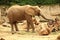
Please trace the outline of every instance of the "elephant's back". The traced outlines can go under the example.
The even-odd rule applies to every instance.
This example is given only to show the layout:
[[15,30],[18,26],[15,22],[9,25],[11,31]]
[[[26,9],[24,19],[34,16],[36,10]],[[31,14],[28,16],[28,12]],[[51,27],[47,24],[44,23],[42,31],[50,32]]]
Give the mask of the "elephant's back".
[[22,6],[18,5],[14,5],[10,7],[7,11],[7,13],[13,12],[14,13],[20,13],[21,15],[21,12],[24,12],[26,8],[30,7],[30,5],[26,5]]
[[18,12],[22,10],[22,6],[16,5],[12,6],[7,10],[7,13],[13,12],[17,13],[15,12]]

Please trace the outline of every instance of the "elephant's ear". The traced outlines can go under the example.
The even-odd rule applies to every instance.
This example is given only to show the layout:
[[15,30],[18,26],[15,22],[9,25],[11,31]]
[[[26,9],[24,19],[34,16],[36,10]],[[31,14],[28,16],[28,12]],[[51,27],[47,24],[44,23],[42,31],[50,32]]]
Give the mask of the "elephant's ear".
[[26,13],[33,16],[35,15],[35,12],[33,7],[29,7],[25,9],[25,13]]

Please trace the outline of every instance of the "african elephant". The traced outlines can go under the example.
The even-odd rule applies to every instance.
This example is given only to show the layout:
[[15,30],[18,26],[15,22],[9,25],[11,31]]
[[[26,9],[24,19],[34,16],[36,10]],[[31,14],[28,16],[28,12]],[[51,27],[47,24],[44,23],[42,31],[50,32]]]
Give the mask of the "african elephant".
[[32,28],[32,32],[34,32],[34,27],[32,19],[32,16],[36,16],[34,15],[38,16],[42,16],[44,19],[49,20],[45,18],[40,12],[40,8],[37,6],[26,5],[22,6],[16,5],[14,5],[12,6],[6,11],[7,15],[8,18],[12,27],[11,28],[12,31],[14,31],[14,29],[13,24],[15,27],[16,31],[18,31],[18,28],[16,24],[17,24],[17,22],[24,20],[28,21],[27,22],[27,33],[29,30],[30,24]]

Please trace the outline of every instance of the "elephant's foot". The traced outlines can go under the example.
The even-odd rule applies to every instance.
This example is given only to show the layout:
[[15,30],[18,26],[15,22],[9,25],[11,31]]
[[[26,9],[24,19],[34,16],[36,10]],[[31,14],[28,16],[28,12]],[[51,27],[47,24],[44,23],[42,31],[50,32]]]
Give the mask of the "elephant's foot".
[[12,35],[13,34],[17,32],[12,31]]
[[32,33],[34,33],[35,32],[35,28],[33,27],[32,29]]
[[27,28],[26,32],[29,32],[29,28]]
[[17,28],[16,31],[19,31]]
[[14,34],[14,32],[11,33]]
[[11,31],[12,34],[17,33],[15,31]]
[[18,31],[15,32],[18,34],[20,34],[20,32]]

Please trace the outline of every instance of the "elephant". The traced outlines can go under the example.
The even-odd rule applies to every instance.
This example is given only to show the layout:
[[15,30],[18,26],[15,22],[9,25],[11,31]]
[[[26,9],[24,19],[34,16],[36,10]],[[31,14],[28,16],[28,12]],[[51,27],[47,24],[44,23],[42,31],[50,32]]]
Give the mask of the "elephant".
[[33,33],[35,30],[34,25],[32,19],[32,17],[38,16],[38,17],[42,16],[44,19],[49,20],[43,16],[40,12],[41,12],[40,8],[37,6],[25,5],[22,6],[18,5],[14,5],[12,6],[6,11],[7,15],[8,18],[11,25],[11,31],[13,31],[12,34],[14,31],[14,29],[13,24],[15,27],[16,31],[19,31],[17,25],[16,24],[21,21],[26,20],[27,22],[27,32],[29,32],[29,28],[31,24],[32,30]]
[[50,14],[53,16],[60,16],[60,14]]

